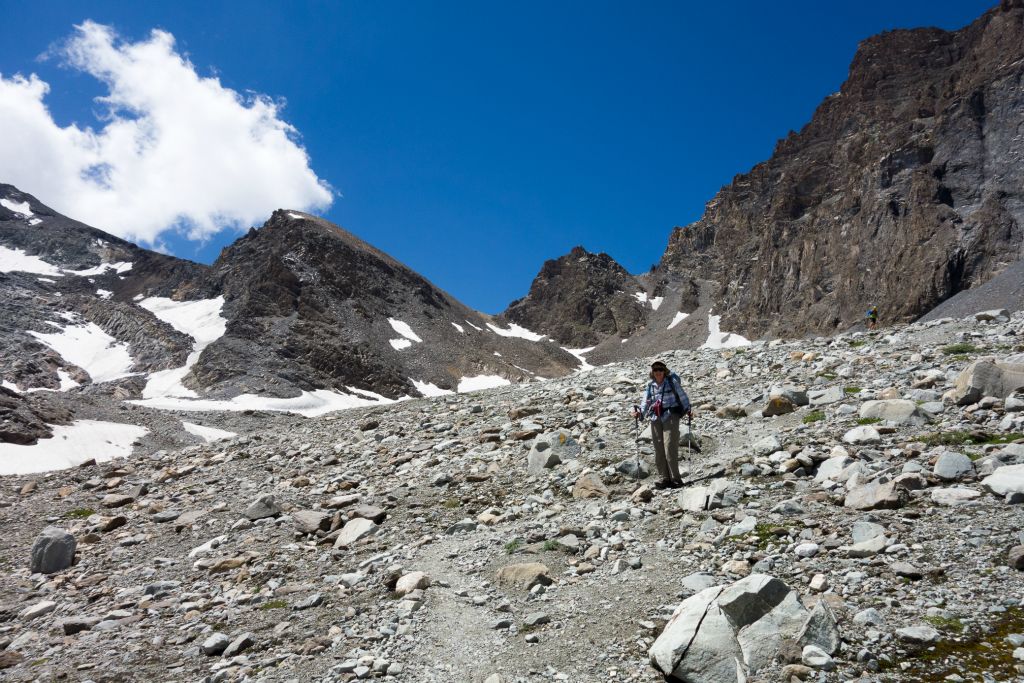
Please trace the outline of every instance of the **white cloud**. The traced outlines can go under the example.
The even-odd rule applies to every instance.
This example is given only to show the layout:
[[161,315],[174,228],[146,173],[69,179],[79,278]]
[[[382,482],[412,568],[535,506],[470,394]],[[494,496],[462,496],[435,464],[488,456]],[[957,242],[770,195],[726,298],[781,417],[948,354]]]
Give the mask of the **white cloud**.
[[263,222],[276,207],[310,210],[326,208],[332,201],[331,189],[311,170],[305,149],[297,142],[297,130],[279,117],[281,105],[265,96],[244,96],[222,85],[216,77],[200,77],[192,64],[176,51],[172,34],[154,29],[147,40],[124,43],[109,27],[86,21],[58,53],[69,66],[89,74],[105,84],[109,94],[97,100],[104,109],[96,122],[99,128],[57,125],[43,100],[51,87],[34,74],[0,79],[0,181],[12,183],[69,216],[127,238],[155,245],[164,230],[181,229],[192,239],[203,239],[225,228],[243,228]]

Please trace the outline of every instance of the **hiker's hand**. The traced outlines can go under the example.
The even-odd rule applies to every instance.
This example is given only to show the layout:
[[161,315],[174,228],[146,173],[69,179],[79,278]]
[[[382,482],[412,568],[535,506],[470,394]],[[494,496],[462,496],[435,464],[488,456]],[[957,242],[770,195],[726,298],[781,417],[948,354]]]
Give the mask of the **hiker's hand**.
[[632,412],[632,416],[635,418],[639,418],[641,414],[640,415],[640,411],[635,408],[633,408]]

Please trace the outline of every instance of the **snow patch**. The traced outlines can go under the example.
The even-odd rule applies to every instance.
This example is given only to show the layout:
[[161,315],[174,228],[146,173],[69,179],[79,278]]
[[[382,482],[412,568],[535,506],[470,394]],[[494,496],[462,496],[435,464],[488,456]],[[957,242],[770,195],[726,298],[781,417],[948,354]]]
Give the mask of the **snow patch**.
[[59,354],[64,360],[85,370],[95,383],[107,382],[132,375],[131,369],[133,362],[128,350],[128,345],[113,338],[92,322],[81,324],[70,324],[65,327],[50,322],[61,331],[48,334],[29,330],[30,334]]
[[113,292],[107,290],[101,289],[97,289],[96,294],[99,297],[103,299],[109,299],[113,296]]
[[388,321],[394,330],[403,337],[414,342],[422,342],[422,339],[416,335],[408,324],[402,321],[391,318],[388,318]]
[[184,421],[182,421],[182,425],[185,431],[201,438],[208,443],[223,439],[231,438],[238,435],[236,433],[216,428],[196,424]]
[[595,366],[589,364],[584,356],[584,354],[591,352],[597,347],[590,347],[578,349],[569,349],[561,346],[562,350],[563,350],[577,358],[580,362],[580,367],[577,368],[577,371],[581,371],[593,369]]
[[287,212],[289,213],[287,214],[290,218],[298,220],[303,220],[307,217],[300,214],[299,214],[291,212]]
[[463,327],[453,322],[451,323],[461,334],[465,334],[465,331]]
[[512,383],[508,380],[498,375],[481,375],[470,377],[463,377],[460,381],[457,388],[457,392],[461,393],[509,385]]
[[43,222],[42,219],[38,218],[32,218],[27,221],[30,226],[34,226],[39,224]]
[[17,385],[6,380],[1,380],[0,385],[1,386],[14,392],[20,394],[21,392]]
[[657,310],[660,306],[664,299],[663,295],[662,297],[653,297],[650,299],[650,303],[653,310]]
[[645,304],[648,300],[648,296],[646,292],[641,291],[635,293],[634,296],[641,304]]
[[43,277],[39,277],[36,281],[45,282],[51,284],[56,284],[56,281],[52,279]]
[[26,474],[64,469],[76,466],[90,459],[103,462],[119,457],[131,456],[133,442],[149,433],[146,428],[134,425],[90,420],[78,420],[70,425],[52,426],[53,438],[41,439],[34,445],[19,445],[0,442],[0,475]]
[[133,262],[117,262],[115,263],[103,263],[98,266],[77,271],[73,270],[65,270],[64,273],[85,277],[102,275],[109,270],[114,270],[119,274],[130,271],[133,266]]
[[427,382],[423,382],[410,378],[409,378],[416,389],[425,397],[432,397],[452,394],[453,392],[436,386]]
[[0,205],[15,213],[20,214],[26,217],[31,217],[35,214],[31,211],[29,203],[26,201],[20,203],[16,203],[9,199],[5,198],[0,199]]
[[196,398],[197,394],[183,385],[182,381],[196,362],[204,349],[225,333],[227,320],[220,315],[224,302],[223,295],[212,299],[179,302],[168,298],[152,297],[139,301],[138,305],[154,314],[157,318],[169,324],[176,330],[192,337],[195,341],[192,351],[188,356],[184,366],[160,371],[151,374],[143,391],[143,399],[154,399],[166,397]]
[[513,337],[526,339],[535,342],[543,340],[546,335],[537,334],[529,330],[514,323],[510,323],[509,329],[505,330],[498,327],[488,322],[487,327],[500,336],[505,337]]
[[485,331],[483,329],[475,325],[467,320],[465,320],[466,324],[473,328],[474,329],[480,332],[481,332]]
[[397,350],[401,350],[410,347],[414,343],[406,339],[392,339],[388,341],[392,347]]
[[732,348],[744,346],[748,346],[752,343],[741,335],[730,333],[722,333],[720,330],[720,316],[711,315],[709,311],[708,329],[709,333],[707,341],[698,348],[703,349],[717,349]]
[[316,417],[330,412],[352,408],[392,403],[390,399],[375,400],[324,390],[317,390],[313,392],[304,391],[300,396],[289,398],[278,398],[249,394],[245,394],[226,400],[218,400],[206,399],[192,400],[170,396],[128,401],[129,403],[158,409],[188,411],[193,412],[216,411],[239,412],[247,410],[260,410],[295,413],[310,417]]
[[688,317],[689,317],[689,314],[682,312],[677,312],[671,323],[668,325],[667,329],[671,330]]
[[20,249],[11,249],[0,245],[0,272],[22,272],[59,277],[64,275],[60,269],[55,266],[44,261],[37,256],[27,255],[25,251]]

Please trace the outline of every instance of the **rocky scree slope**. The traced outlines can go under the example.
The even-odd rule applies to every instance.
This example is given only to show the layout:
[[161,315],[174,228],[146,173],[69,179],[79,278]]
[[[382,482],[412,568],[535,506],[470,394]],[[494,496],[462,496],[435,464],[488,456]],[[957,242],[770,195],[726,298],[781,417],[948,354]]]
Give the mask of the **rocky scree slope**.
[[[944,320],[858,334],[721,351],[676,351],[669,356],[698,406],[694,423],[703,452],[689,463],[688,479],[711,475],[681,491],[654,491],[637,474],[629,406],[641,390],[647,360],[610,365],[552,381],[346,411],[183,451],[137,453],[132,459],[0,482],[0,575],[0,661],[6,679],[277,681],[656,681],[679,674],[689,681],[851,681],[1022,680],[1024,545],[1019,522],[1024,491],[1024,397],[1018,392],[1024,316],[1009,319]],[[727,611],[765,637],[758,648],[718,620],[692,620],[694,602]],[[651,447],[640,440],[641,470],[651,469]],[[696,623],[689,648],[672,639]],[[722,646],[733,660],[722,678]]]

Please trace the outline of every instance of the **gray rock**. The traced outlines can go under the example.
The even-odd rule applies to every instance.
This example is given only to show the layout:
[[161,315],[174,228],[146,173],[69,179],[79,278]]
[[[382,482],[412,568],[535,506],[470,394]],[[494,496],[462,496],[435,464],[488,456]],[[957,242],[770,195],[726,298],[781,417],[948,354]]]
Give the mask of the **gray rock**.
[[851,528],[851,535],[854,543],[861,543],[885,535],[885,527],[877,523],[866,521],[856,521]]
[[811,390],[808,393],[809,405],[814,406],[826,405],[840,402],[846,397],[842,387],[836,386],[823,389]]
[[913,400],[895,399],[875,400],[867,401],[861,405],[859,412],[860,418],[873,418],[897,424],[911,424],[922,425],[929,421],[929,417],[920,411],[917,404]]
[[331,527],[331,516],[315,510],[293,510],[290,514],[297,531],[306,534],[312,534],[318,531],[328,531]]
[[854,445],[876,444],[881,442],[881,436],[877,430],[869,425],[862,425],[849,430],[843,435],[842,439],[845,443],[856,444]]
[[350,546],[354,544],[361,539],[376,532],[379,527],[373,521],[363,518],[355,518],[350,520],[346,523],[337,537],[334,544],[334,548],[342,548]]
[[861,486],[856,487],[847,493],[844,503],[844,507],[861,510],[886,509],[896,509],[905,505],[909,497],[905,489],[892,482],[880,483],[874,481]]
[[223,652],[223,657],[228,658],[233,657],[243,651],[255,644],[255,634],[247,632],[240,635],[230,642]]
[[982,485],[988,490],[998,496],[1005,496],[1011,493],[1024,493],[1024,465],[1012,465],[999,468],[992,474],[981,481]]
[[933,474],[940,479],[947,481],[952,481],[960,479],[973,474],[974,468],[972,461],[965,455],[950,451],[944,451],[939,455],[933,468]]
[[33,573],[51,574],[64,570],[72,565],[76,549],[76,541],[73,535],[58,527],[46,527],[36,539],[31,550],[30,568]]
[[967,405],[978,402],[982,397],[989,396],[1003,399],[1019,389],[1024,388],[1024,363],[1003,363],[984,358],[973,363],[960,373],[955,383],[954,392],[954,400],[959,405]]
[[897,638],[902,641],[914,644],[929,644],[937,642],[940,639],[941,635],[937,630],[929,626],[923,625],[914,626],[897,629],[895,633]]
[[801,660],[804,665],[812,668],[830,671],[835,668],[835,663],[831,656],[822,649],[814,645],[807,645],[802,648]]
[[794,638],[806,618],[806,612],[800,604],[797,594],[777,579],[763,574],[753,574],[725,588],[715,587],[708,588],[683,601],[649,651],[650,662],[661,672],[676,679],[704,683],[739,682],[769,663],[776,657],[783,638]]
[[211,656],[219,655],[223,653],[231,643],[230,638],[225,634],[217,632],[212,634],[204,641],[200,647],[201,651],[206,655]]
[[839,649],[841,639],[836,616],[825,600],[821,598],[811,611],[801,628],[796,637],[798,645],[803,646],[813,645],[830,655],[834,655]]
[[939,505],[955,507],[953,506],[969,505],[975,503],[983,495],[978,491],[972,489],[960,487],[954,487],[952,488],[941,488],[933,489],[930,493],[930,497],[933,502]]
[[243,514],[248,519],[254,521],[265,518],[274,517],[281,513],[281,509],[274,495],[270,494],[265,494],[256,499],[253,503],[250,504]]

